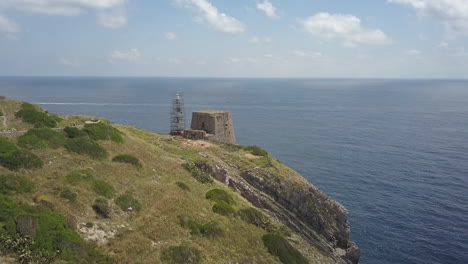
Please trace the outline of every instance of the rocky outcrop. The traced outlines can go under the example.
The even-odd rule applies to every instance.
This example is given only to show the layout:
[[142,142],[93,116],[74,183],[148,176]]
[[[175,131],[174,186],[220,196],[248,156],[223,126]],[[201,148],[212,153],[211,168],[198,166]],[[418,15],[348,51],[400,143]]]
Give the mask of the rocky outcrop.
[[229,173],[230,169],[217,165],[216,166],[201,162],[196,164],[199,168],[208,173],[214,178],[236,190],[242,196],[255,206],[267,211],[274,217],[300,235],[326,254],[332,256],[337,263],[358,263],[360,254],[358,246],[350,240],[350,228],[348,218],[348,212],[346,208],[310,184],[297,182],[274,175],[263,169],[253,169],[234,175]]

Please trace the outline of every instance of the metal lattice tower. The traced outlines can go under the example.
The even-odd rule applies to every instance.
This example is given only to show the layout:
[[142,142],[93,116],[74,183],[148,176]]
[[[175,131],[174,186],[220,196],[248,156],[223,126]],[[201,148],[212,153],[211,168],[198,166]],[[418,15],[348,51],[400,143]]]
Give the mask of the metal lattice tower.
[[174,96],[174,97],[172,101],[172,109],[170,119],[171,130],[170,134],[178,134],[178,135],[182,134],[185,129],[185,115],[184,102],[182,94],[178,93]]

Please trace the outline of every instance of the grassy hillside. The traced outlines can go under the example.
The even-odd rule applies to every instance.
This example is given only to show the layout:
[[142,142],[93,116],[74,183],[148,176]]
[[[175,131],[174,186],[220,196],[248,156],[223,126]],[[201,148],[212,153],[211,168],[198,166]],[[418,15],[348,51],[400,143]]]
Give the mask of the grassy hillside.
[[[25,106],[20,102],[9,100],[0,100],[1,119],[0,130],[31,130],[26,136],[2,139],[13,143],[20,149],[36,155],[43,163],[41,168],[29,169],[23,168],[12,170],[0,165],[0,196],[0,233],[7,237],[24,237],[29,232],[33,239],[39,241],[50,234],[54,228],[47,229],[42,219],[53,216],[57,223],[68,236],[60,235],[61,241],[72,241],[72,246],[57,249],[53,242],[43,242],[51,247],[49,251],[59,250],[41,263],[94,263],[91,259],[95,258],[104,263],[324,263],[332,263],[329,259],[303,239],[261,210],[249,211],[253,205],[219,181],[203,183],[196,179],[205,176],[204,172],[190,169],[191,162],[203,161],[212,164],[229,164],[241,171],[253,168],[264,168],[275,174],[301,184],[306,184],[304,179],[269,155],[255,148],[211,143],[196,145],[188,144],[184,138],[152,133],[135,127],[112,124],[103,120],[99,124],[85,125],[85,121],[95,119],[81,116],[60,117],[40,111],[56,120],[54,127],[65,127],[73,124],[86,126],[79,130],[51,133],[42,121],[30,121],[16,114]],[[0,247],[0,261],[9,257],[18,259],[18,249]],[[30,187],[21,189],[20,179],[25,179]],[[36,245],[26,247],[34,252]],[[39,120],[48,119],[44,115],[40,115]]]

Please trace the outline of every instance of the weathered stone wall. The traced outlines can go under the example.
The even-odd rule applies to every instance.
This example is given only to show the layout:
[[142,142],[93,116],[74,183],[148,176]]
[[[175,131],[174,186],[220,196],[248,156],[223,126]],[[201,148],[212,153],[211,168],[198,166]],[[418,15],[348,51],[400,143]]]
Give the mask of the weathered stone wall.
[[207,135],[206,131],[201,130],[197,130],[187,129],[185,130],[184,131],[184,137],[188,139],[197,140],[202,140],[207,139]]
[[235,135],[234,131],[233,122],[231,117],[231,113],[226,111],[220,111],[209,110],[203,111],[193,112],[192,117],[191,130],[201,130],[205,131],[209,134],[214,135],[210,139],[217,141],[228,143],[236,143]]

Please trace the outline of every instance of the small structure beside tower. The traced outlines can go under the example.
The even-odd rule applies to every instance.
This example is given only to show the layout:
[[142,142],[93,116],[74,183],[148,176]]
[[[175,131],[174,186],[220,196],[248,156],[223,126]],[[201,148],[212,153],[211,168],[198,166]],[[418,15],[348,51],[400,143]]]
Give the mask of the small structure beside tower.
[[191,139],[199,140],[204,139],[227,143],[236,143],[236,141],[231,113],[227,111],[211,110],[207,110],[203,111],[197,111],[192,113],[191,129],[186,129],[184,132],[184,137]]

